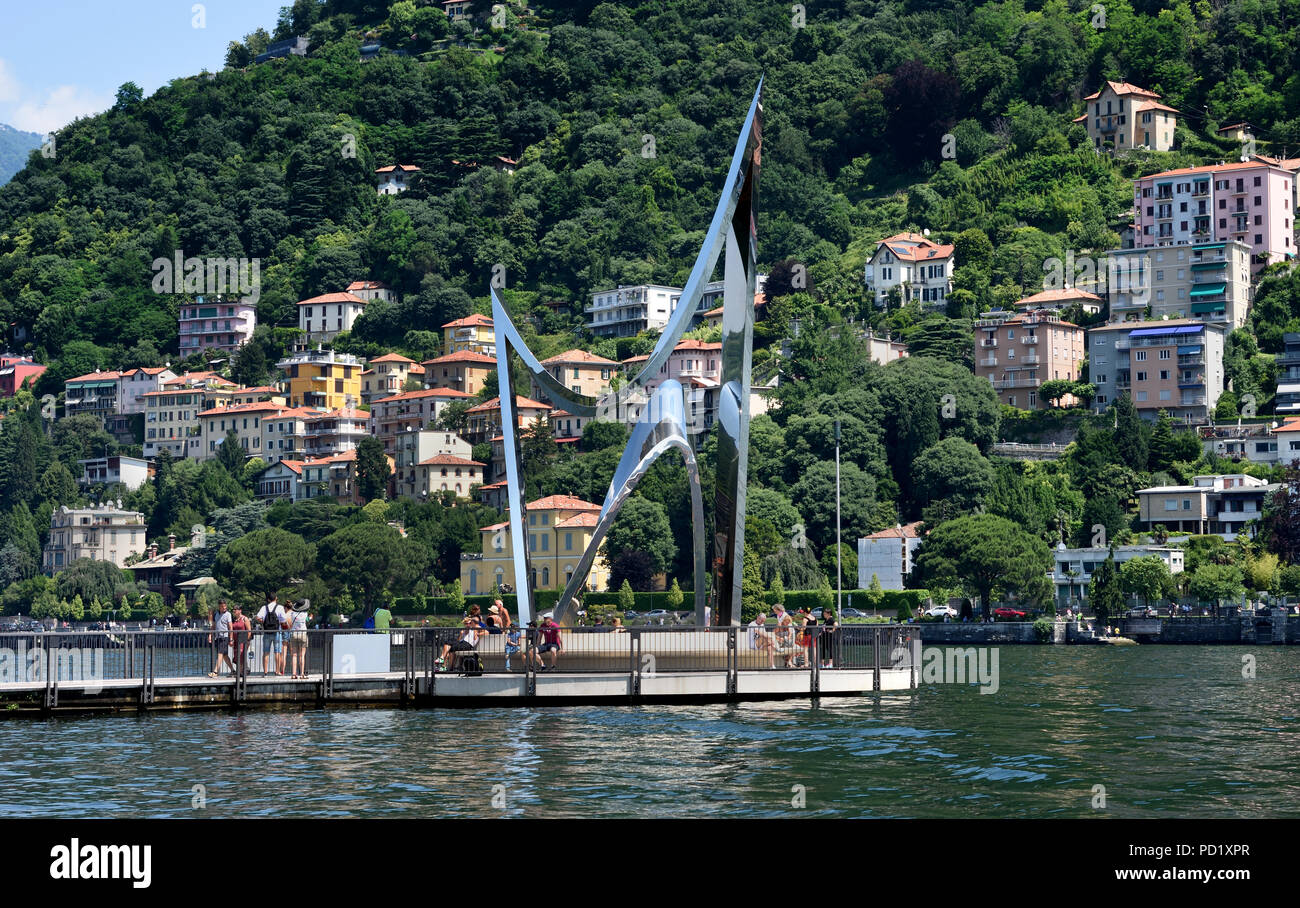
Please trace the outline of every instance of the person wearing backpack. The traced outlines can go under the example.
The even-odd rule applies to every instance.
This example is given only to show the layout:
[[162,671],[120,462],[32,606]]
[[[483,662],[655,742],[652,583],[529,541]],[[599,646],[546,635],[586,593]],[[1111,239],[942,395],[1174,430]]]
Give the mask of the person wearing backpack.
[[268,662],[274,652],[275,674],[282,676],[284,672],[283,630],[288,627],[288,621],[283,609],[278,603],[276,593],[267,593],[267,603],[255,616],[257,625],[263,632],[263,675],[269,675]]

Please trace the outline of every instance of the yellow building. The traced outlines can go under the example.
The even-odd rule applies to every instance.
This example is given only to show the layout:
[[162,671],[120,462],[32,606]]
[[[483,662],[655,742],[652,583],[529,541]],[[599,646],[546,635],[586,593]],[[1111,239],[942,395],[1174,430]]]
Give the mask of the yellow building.
[[493,320],[489,317],[478,313],[462,319],[458,319],[443,325],[444,335],[443,355],[468,350],[489,356],[496,356],[495,339]]
[[341,409],[354,409],[361,404],[361,383],[362,365],[356,357],[328,350],[301,351],[277,363],[277,367],[287,375],[287,395],[291,406],[334,410]]
[[[591,540],[600,512],[600,506],[571,496],[555,495],[527,503],[527,527],[534,589],[561,589],[567,584]],[[482,554],[462,554],[460,580],[465,593],[483,593],[504,583],[514,586],[514,571],[509,521],[481,528]],[[609,567],[602,553],[594,561],[584,589],[602,591],[609,589]]]
[[[600,357],[579,349],[573,349],[541,361],[541,365],[558,381],[570,390],[591,397],[598,397],[609,389],[611,379],[623,367],[620,363]],[[534,397],[541,397],[541,391],[534,380]]]

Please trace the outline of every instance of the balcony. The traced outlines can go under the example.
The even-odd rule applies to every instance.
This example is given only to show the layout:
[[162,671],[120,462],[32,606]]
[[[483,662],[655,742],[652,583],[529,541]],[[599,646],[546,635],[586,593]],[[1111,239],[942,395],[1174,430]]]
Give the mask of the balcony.
[[980,347],[986,349],[995,348],[999,345],[997,339],[985,339],[980,341]]
[[1184,407],[1191,406],[1206,406],[1206,396],[1197,396],[1195,397],[1185,397],[1180,399],[1179,405]]
[[1127,390],[1131,388],[1131,379],[1117,379],[1115,382],[1115,386],[1117,390]]
[[1037,345],[1039,342],[1039,337],[1032,335],[1025,335],[1021,340],[1023,345]]
[[1208,184],[1197,184],[1191,194],[1193,198],[1202,198],[1210,196],[1210,190]]
[[994,367],[998,365],[998,359],[994,356],[990,356],[986,358],[978,360],[978,365],[986,367]]
[[1029,355],[1022,358],[1019,362],[1020,366],[1037,366],[1041,364],[1041,358],[1036,355]]
[[1027,379],[1012,379],[996,381],[991,382],[995,390],[1000,390],[1022,388],[1038,388],[1043,382],[1037,378],[1029,378]]
[[1178,383],[1179,388],[1186,388],[1203,387],[1205,383],[1205,376],[1202,374],[1188,378],[1180,379]]
[[1196,353],[1189,355],[1180,355],[1177,361],[1178,367],[1205,366],[1204,356]]

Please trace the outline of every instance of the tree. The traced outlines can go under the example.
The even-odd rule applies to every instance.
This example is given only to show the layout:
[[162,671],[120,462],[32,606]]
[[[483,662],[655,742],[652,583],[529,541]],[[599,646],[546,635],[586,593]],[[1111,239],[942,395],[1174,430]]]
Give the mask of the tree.
[[866,594],[867,601],[871,608],[873,613],[878,612],[884,600],[884,592],[877,574],[873,572],[871,581],[868,587]]
[[684,602],[684,594],[680,587],[676,578],[674,578],[666,594],[666,599],[669,609],[675,611],[681,609]]
[[138,592],[132,573],[117,567],[110,561],[79,558],[55,577],[56,589],[59,598],[70,600],[78,596],[87,601],[97,598],[110,602],[123,595],[136,596]]
[[1147,469],[1149,458],[1149,439],[1151,430],[1142,419],[1128,395],[1121,394],[1116,398],[1107,415],[1112,417],[1114,424],[1114,436],[1121,462],[1136,472],[1141,472]]
[[447,601],[448,606],[454,614],[462,614],[465,610],[466,606],[466,602],[461,583],[458,577],[453,582],[448,592]]
[[675,558],[676,546],[666,508],[658,502],[635,495],[624,501],[605,538],[606,552],[615,560],[627,552],[641,552],[647,556],[650,572],[654,574],[663,573]]
[[1201,601],[1211,600],[1220,605],[1225,600],[1237,600],[1245,593],[1244,578],[1240,569],[1234,566],[1226,565],[1202,564],[1192,575],[1188,583],[1188,592]]
[[1149,606],[1152,599],[1159,599],[1171,592],[1173,585],[1172,577],[1166,563],[1157,556],[1143,556],[1128,560],[1120,566],[1119,570],[1121,586],[1125,593],[1141,597],[1145,606]]
[[974,445],[958,437],[948,437],[939,441],[919,454],[912,466],[912,483],[913,497],[918,506],[923,506],[935,500],[943,500],[952,504],[959,512],[973,510],[981,505],[994,485],[994,469]]
[[231,428],[227,432],[226,436],[218,447],[217,456],[217,461],[231,477],[240,477],[244,475],[245,452],[235,429]]
[[626,612],[632,609],[635,605],[635,597],[631,586],[628,580],[624,579],[619,589],[619,606],[621,611]]
[[1266,504],[1265,512],[1260,521],[1261,533],[1269,550],[1278,555],[1281,560],[1288,563],[1300,563],[1300,461],[1292,461],[1285,469],[1282,485],[1271,495]]
[[628,549],[618,553],[610,563],[610,585],[617,585],[623,582],[629,582],[634,590],[643,592],[653,590],[655,573],[652,567],[650,556],[645,551]]
[[358,494],[364,502],[384,497],[391,472],[382,441],[372,436],[367,436],[358,444],[356,466]]
[[405,595],[425,571],[429,559],[423,547],[388,525],[354,524],[337,531],[324,538],[317,547],[317,560],[321,576],[332,588],[348,594],[370,614],[390,595]]
[[248,605],[259,602],[266,593],[277,593],[293,580],[306,577],[312,568],[315,556],[315,548],[297,535],[275,527],[249,533],[231,542],[218,554],[213,567],[213,575],[222,585],[236,594]]
[[916,556],[914,573],[919,582],[926,585],[965,585],[979,597],[984,618],[989,618],[993,593],[1015,591],[1034,570],[1045,575],[1051,560],[1046,544],[1009,520],[985,514],[955,518],[932,529],[922,543]]
[[1123,608],[1124,597],[1112,550],[1105,561],[1093,573],[1089,583],[1089,602],[1098,620],[1105,625],[1111,615],[1119,615]]

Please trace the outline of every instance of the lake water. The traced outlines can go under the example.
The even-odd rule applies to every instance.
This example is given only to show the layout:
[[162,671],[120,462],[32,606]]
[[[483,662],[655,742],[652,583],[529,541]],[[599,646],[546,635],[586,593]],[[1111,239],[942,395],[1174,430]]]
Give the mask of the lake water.
[[[10,817],[657,817],[1076,817],[1097,815],[1098,785],[1105,787],[1105,812],[1120,817],[1300,817],[1300,647],[1018,647],[1000,648],[998,693],[982,695],[973,684],[931,684],[911,693],[865,698],[730,705],[448,710],[335,709],[74,717],[0,722],[0,813]],[[1255,678],[1243,678],[1243,657],[1253,661]]]

